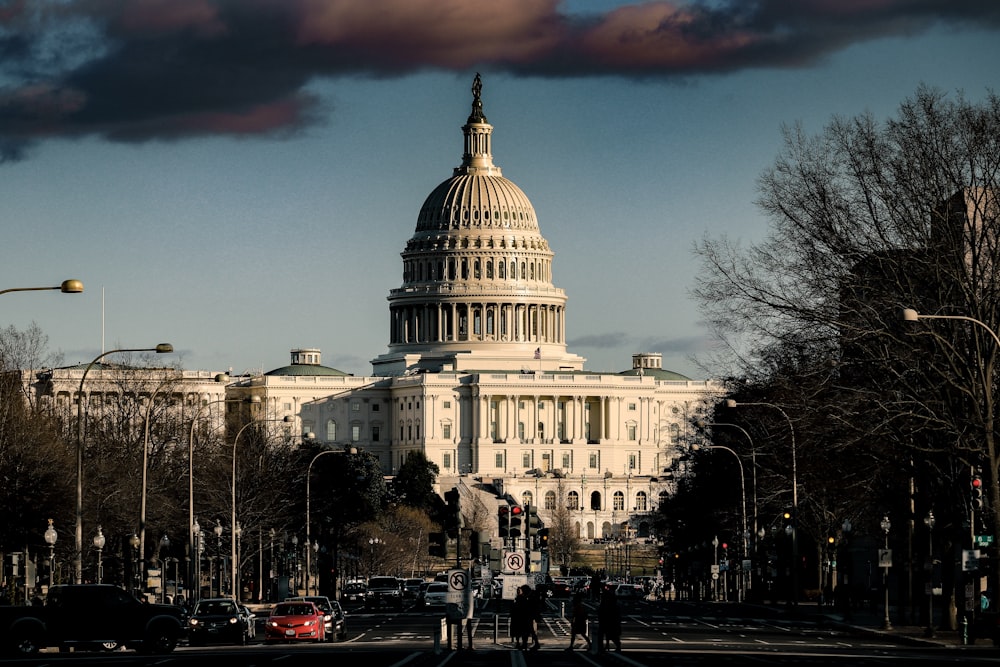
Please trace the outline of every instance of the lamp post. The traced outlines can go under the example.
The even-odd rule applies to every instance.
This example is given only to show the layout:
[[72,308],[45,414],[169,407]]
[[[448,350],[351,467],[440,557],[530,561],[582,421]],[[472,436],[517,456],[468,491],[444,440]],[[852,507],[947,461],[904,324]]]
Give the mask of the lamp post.
[[94,358],[86,367],[81,378],[78,391],[77,418],[77,468],[76,491],[76,517],[75,534],[74,575],[75,583],[82,584],[82,562],[83,540],[82,514],[84,449],[85,417],[83,388],[85,380],[90,370],[100,359],[115,353],[152,352],[159,354],[173,352],[173,346],[164,342],[152,348],[123,348],[111,350],[103,353]]
[[217,539],[217,557],[219,564],[216,569],[219,583],[218,586],[218,593],[221,598],[224,594],[224,578],[223,573],[222,540],[223,528],[220,521],[216,519],[216,524],[213,528],[213,531]]
[[138,560],[139,538],[134,532],[129,539],[129,543],[133,551],[133,569],[134,571],[132,579],[133,579],[132,585],[133,589],[133,593],[139,593],[137,584],[138,580]]
[[188,585],[189,586],[188,601],[192,608],[195,603],[200,599],[201,591],[201,555],[203,546],[200,523],[194,518],[193,525],[194,538],[192,550],[190,556],[194,563],[193,572],[193,578],[189,580]]
[[798,550],[797,527],[798,523],[797,480],[797,460],[794,427],[787,413],[779,405],[763,402],[738,402],[732,399],[726,399],[726,406],[732,408],[743,406],[756,406],[769,407],[776,410],[783,416],[789,427],[791,448],[792,478],[792,531],[791,535],[792,545],[792,589],[789,603],[797,606],[798,598]]
[[927,574],[927,589],[928,607],[927,626],[925,632],[925,636],[929,638],[934,637],[933,616],[933,539],[932,535],[935,522],[933,511],[929,511],[924,520],[928,530],[928,551]]
[[[709,445],[705,448],[712,450],[723,450],[732,454],[736,459],[739,466],[741,485],[742,515],[742,552],[745,558],[748,551],[748,539],[749,535],[747,527],[746,493],[745,484],[745,474],[742,460],[734,450],[726,446],[720,445]],[[691,447],[696,450],[701,447],[696,444]],[[743,578],[741,575],[741,582]]]
[[97,567],[97,575],[96,580],[98,584],[102,583],[103,572],[102,557],[103,549],[106,543],[106,539],[102,531],[102,527],[98,524],[97,532],[93,538],[93,546],[98,550]]
[[174,382],[176,378],[170,378],[159,383],[149,396],[144,421],[144,431],[141,482],[140,512],[139,527],[139,561],[140,577],[145,573],[145,541],[148,486],[148,459],[150,439],[150,419],[156,396],[164,387]]
[[376,548],[384,542],[379,537],[373,537],[368,539],[368,542],[370,546],[370,570],[369,572],[370,576],[375,574],[375,562],[376,564],[375,554]]
[[64,293],[82,293],[84,290],[83,284],[80,280],[71,279],[62,281],[60,285],[45,287],[9,288],[0,291],[0,295],[12,292],[50,290],[58,290]]
[[[890,620],[889,605],[889,597],[888,576],[889,564],[880,562],[883,572],[882,576],[883,580],[884,596],[884,615],[882,629],[889,630],[892,628]],[[888,552],[889,548],[888,539],[891,524],[887,515],[883,515],[880,525],[884,533],[886,558],[888,558]]]
[[[232,462],[231,497],[231,528],[234,532],[237,524],[236,498],[237,445],[240,437],[246,429],[253,425],[268,421],[283,421],[289,424],[293,419],[287,416],[280,420],[259,419],[250,421],[239,429],[233,441]],[[238,581],[238,555],[235,531],[231,540],[231,555],[230,572],[232,593],[235,599],[239,600]],[[254,397],[256,402],[260,402],[260,397]]]
[[49,546],[50,553],[49,566],[49,587],[51,588],[54,582],[53,580],[54,564],[54,551],[56,542],[58,537],[57,532],[54,528],[52,519],[48,519],[48,526],[44,533],[44,540]]
[[[351,455],[355,454],[357,450],[353,446],[343,450],[325,450],[318,453],[314,456],[307,467],[306,484],[306,522],[305,527],[307,545],[310,541],[311,518],[310,511],[310,499],[311,497],[310,490],[312,465],[323,455],[332,454],[346,454]],[[309,591],[310,585],[309,581],[310,557],[308,549],[307,552],[306,577],[306,594],[309,595]],[[317,574],[316,591],[318,595],[318,576]]]
[[161,599],[161,603],[166,603],[166,561],[162,553],[170,548],[170,541],[167,535],[164,532],[159,543],[160,561],[160,565]]
[[[194,469],[193,458],[196,426],[203,410],[212,405],[230,402],[241,402],[241,399],[227,399],[223,398],[205,403],[199,406],[192,419],[189,435],[189,450],[188,455],[189,468],[188,472],[189,486],[188,502],[189,508],[189,521],[188,562],[187,573],[188,581],[194,581],[198,573],[198,568],[192,566],[192,562],[198,559],[195,549],[196,525],[194,507]],[[216,382],[224,382],[228,376],[224,374],[217,374],[215,378]],[[195,603],[200,596],[200,590],[196,587],[194,596],[191,601]]]

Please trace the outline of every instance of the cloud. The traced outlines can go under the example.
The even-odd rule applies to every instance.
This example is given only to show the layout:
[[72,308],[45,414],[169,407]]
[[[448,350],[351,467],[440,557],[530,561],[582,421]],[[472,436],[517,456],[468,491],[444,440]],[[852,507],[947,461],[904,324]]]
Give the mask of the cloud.
[[637,2],[600,13],[568,14],[558,0],[141,0],[12,0],[0,6],[0,162],[22,159],[31,145],[49,138],[95,136],[117,141],[175,140],[206,135],[263,136],[292,133],[323,121],[321,101],[305,92],[310,81],[348,76],[397,77],[421,71],[505,71],[521,76],[548,77],[615,76],[637,78],[681,78],[756,68],[805,66],[855,42],[925,30],[935,25],[999,27],[1000,5],[980,0],[733,0],[726,2]]

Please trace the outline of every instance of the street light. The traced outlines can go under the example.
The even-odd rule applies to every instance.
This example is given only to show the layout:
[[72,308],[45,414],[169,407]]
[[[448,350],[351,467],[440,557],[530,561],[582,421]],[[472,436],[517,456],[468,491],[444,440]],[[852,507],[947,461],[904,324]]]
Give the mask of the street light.
[[797,482],[797,460],[794,428],[792,422],[786,412],[779,406],[771,403],[761,402],[738,402],[732,399],[726,399],[726,405],[729,409],[741,406],[756,406],[769,407],[778,411],[785,419],[789,427],[791,447],[792,469],[792,564],[792,592],[789,603],[797,606],[798,598],[798,550],[797,527],[798,521]]
[[[884,606],[884,616],[882,630],[888,630],[892,629],[889,611],[889,599],[888,576],[889,564],[879,563],[883,570]],[[891,525],[888,515],[884,515],[880,525],[884,533],[885,539],[885,547],[886,557],[888,557],[888,551],[889,547],[888,538]]]
[[213,532],[217,538],[217,556],[219,563],[218,567],[216,569],[219,582],[219,597],[222,597],[224,593],[223,588],[224,580],[222,568],[223,561],[221,545],[222,541],[223,528],[220,521],[217,518],[216,524],[213,528]]
[[98,584],[102,583],[102,552],[106,543],[106,539],[103,533],[100,525],[98,525],[97,532],[93,538],[93,546],[98,550],[97,571],[97,582]]
[[[166,561],[165,557],[161,555],[160,558],[160,569],[161,573],[160,577],[161,587],[161,602],[165,604],[166,602]],[[170,545],[170,541],[166,533],[164,533],[159,543],[159,550],[160,554],[169,549]]]
[[923,520],[928,529],[928,561],[927,574],[928,583],[927,587],[928,605],[927,627],[925,631],[925,636],[929,638],[933,638],[935,633],[933,625],[933,541],[932,534],[935,523],[935,519],[933,511],[929,511],[927,515]]
[[[238,583],[238,556],[235,529],[237,525],[236,502],[237,445],[240,437],[247,428],[253,425],[269,421],[282,421],[288,423],[293,421],[290,416],[286,416],[282,419],[259,419],[250,421],[239,429],[233,441],[232,462],[231,497],[231,528],[234,532],[231,541],[230,585],[235,599],[240,600],[237,589]],[[256,403],[260,402],[260,396],[254,396],[251,400]]]
[[0,295],[11,292],[28,291],[53,290],[58,290],[64,293],[82,293],[84,290],[83,283],[78,280],[71,279],[65,280],[58,286],[41,287],[17,288],[11,288],[0,290]]
[[134,532],[129,539],[129,543],[133,551],[133,566],[136,572],[133,576],[132,589],[134,593],[138,593],[138,587],[136,586],[139,575],[137,571],[138,567],[138,551],[140,543],[139,538]]
[[48,519],[48,526],[44,534],[44,540],[49,546],[50,551],[49,568],[49,587],[51,588],[53,584],[54,558],[54,550],[58,535],[56,530],[54,528],[52,519]]
[[[310,506],[310,495],[311,473],[312,467],[318,458],[324,455],[331,454],[345,454],[352,455],[357,453],[356,447],[349,447],[343,450],[325,450],[318,453],[314,456],[307,467],[306,486],[306,523],[305,527],[307,545],[310,541],[310,525],[311,521]],[[306,594],[309,595],[309,589],[310,555],[308,549],[306,555],[307,560],[306,567]],[[318,595],[318,575],[317,573],[316,592]],[[334,598],[336,593],[336,579],[334,585]],[[336,553],[334,556],[336,564]]]
[[76,585],[82,583],[83,524],[82,519],[83,477],[85,418],[83,388],[85,380],[90,370],[100,359],[115,353],[152,352],[159,354],[173,352],[172,344],[162,343],[152,348],[123,348],[111,350],[98,355],[88,364],[83,373],[80,382],[78,392],[77,427],[77,464],[76,497],[75,551],[74,560],[74,577]]
[[142,464],[139,530],[140,576],[145,573],[145,547],[146,515],[148,488],[148,460],[150,432],[150,421],[152,409],[155,403],[156,395],[165,387],[176,381],[176,378],[170,378],[159,382],[149,396],[144,421],[144,431]]
[[[737,453],[732,449],[726,446],[718,445],[710,445],[705,448],[727,451],[732,454],[736,459],[739,466],[741,485],[742,513],[742,543],[744,558],[748,552],[748,538],[746,508],[746,497],[744,467],[741,459]],[[696,444],[691,447],[696,451],[702,447]]]

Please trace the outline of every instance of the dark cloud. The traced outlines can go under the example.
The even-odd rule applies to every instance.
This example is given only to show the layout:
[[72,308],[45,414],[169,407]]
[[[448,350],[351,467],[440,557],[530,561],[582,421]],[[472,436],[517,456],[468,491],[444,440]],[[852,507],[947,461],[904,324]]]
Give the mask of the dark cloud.
[[567,347],[572,348],[613,349],[631,345],[632,337],[624,332],[615,332],[612,333],[584,336],[567,341]]
[[479,69],[545,77],[615,76],[677,78],[763,67],[802,67],[859,40],[923,31],[938,23],[997,28],[1000,24],[1000,4],[976,0],[731,0],[727,3],[637,2],[602,14],[568,15],[557,0],[160,0],[0,0],[0,161],[21,159],[27,146],[50,137],[100,136],[117,141],[165,140],[207,135],[269,135],[292,132],[322,120],[319,101],[304,92],[310,80],[343,76],[395,77],[426,70],[469,72]]

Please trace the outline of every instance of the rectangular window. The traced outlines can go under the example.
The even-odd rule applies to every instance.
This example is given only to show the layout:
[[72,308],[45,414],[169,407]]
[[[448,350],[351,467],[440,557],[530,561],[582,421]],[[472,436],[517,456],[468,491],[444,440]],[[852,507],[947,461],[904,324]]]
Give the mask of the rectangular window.
[[548,472],[551,468],[551,454],[547,452],[542,454],[542,467],[543,471]]
[[361,430],[361,425],[352,425],[352,442],[357,442],[360,440]]
[[371,426],[372,438],[372,442],[376,442],[380,441],[380,426]]
[[496,452],[495,455],[495,467],[499,469],[504,469],[504,454],[501,452]]
[[360,403],[356,401],[353,401],[351,405],[351,410],[355,412],[361,411],[360,410]]
[[445,439],[451,439],[451,424],[442,424],[442,437]]
[[532,467],[531,464],[531,452],[522,452],[522,467],[527,469]]
[[591,452],[589,455],[589,468],[594,469],[599,469],[599,454],[596,452]]
[[636,441],[636,425],[630,423],[627,427],[627,439],[631,441]]
[[445,469],[451,469],[451,453],[444,453],[442,460],[442,467]]
[[443,401],[443,408],[448,409],[452,408],[451,407],[451,402],[450,400],[447,400]]
[[380,411],[380,407],[379,403],[373,403],[371,407],[372,412],[378,412]]
[[571,453],[566,452],[562,454],[562,468],[567,469],[571,469]]
[[637,454],[630,454],[628,457],[628,466],[630,470],[635,470],[637,467]]
[[292,408],[292,407],[291,403],[284,403],[283,405],[283,409],[286,411],[290,411]]
[[629,403],[628,404],[628,410],[631,411],[636,411],[637,408],[636,403],[631,402]]

